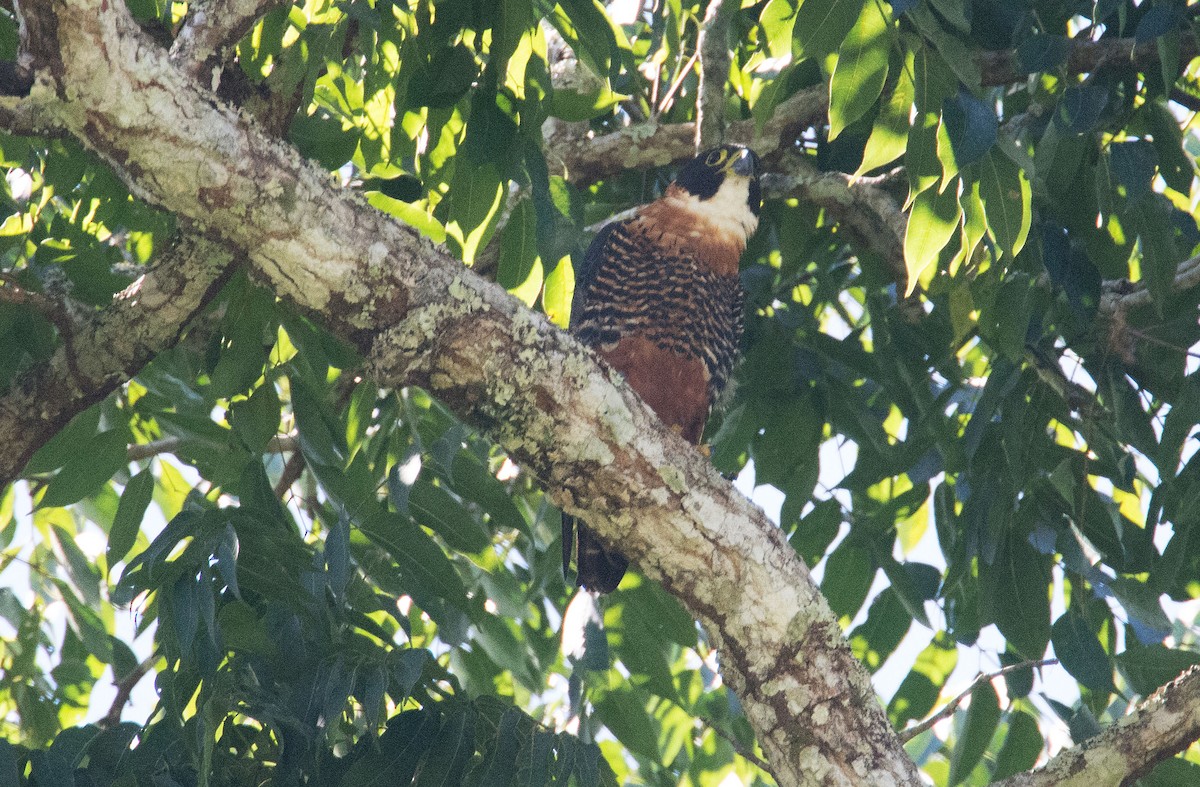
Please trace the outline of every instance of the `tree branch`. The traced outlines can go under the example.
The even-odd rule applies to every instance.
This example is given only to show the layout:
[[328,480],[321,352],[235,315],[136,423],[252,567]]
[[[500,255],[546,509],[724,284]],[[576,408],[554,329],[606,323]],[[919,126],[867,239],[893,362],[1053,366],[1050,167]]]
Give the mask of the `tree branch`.
[[[695,155],[694,125],[690,124],[664,124],[645,123],[626,127],[608,134],[594,136],[572,125],[556,129],[545,140],[548,162],[566,170],[567,178],[579,185],[586,185],[626,169],[640,169],[681,162]],[[804,130],[824,120],[829,97],[824,85],[800,91],[780,104],[759,133],[753,119],[731,123],[726,130],[725,141],[751,145],[762,158],[772,157],[779,151],[791,148]]]
[[731,60],[728,41],[730,18],[737,9],[734,3],[727,3],[722,0],[710,0],[696,46],[700,56],[700,79],[696,107],[694,146],[695,152],[720,144],[724,141],[725,123],[725,91]]
[[0,454],[0,488],[15,478],[41,444],[67,424],[73,416],[118,388],[163,349],[175,344],[191,317],[209,301],[232,269],[232,254],[217,244],[194,237],[180,243],[149,271],[116,297],[111,305],[102,311],[90,314],[72,327],[72,340],[61,344],[49,361],[21,376],[15,387],[0,398],[0,440],[8,449]]
[[994,679],[1017,671],[1026,670],[1058,663],[1057,659],[1043,659],[1022,662],[1004,667],[992,673],[980,673],[965,690],[932,715],[923,721],[899,732],[899,737],[906,742],[935,726],[940,721],[953,715],[957,709],[973,692],[979,686]]
[[999,783],[1003,787],[1111,787],[1131,783],[1163,760],[1183,750],[1200,737],[1200,667],[1193,667],[1154,694],[1127,716],[1112,724],[1101,734],[1059,753],[1039,770],[1014,776]]
[[125,705],[130,701],[132,691],[150,670],[159,658],[159,654],[151,654],[134,668],[128,675],[117,680],[115,684],[117,691],[108,711],[96,724],[102,729],[110,729],[117,726],[120,722]]
[[891,731],[865,671],[853,656],[824,600],[780,530],[722,479],[697,451],[661,425],[645,405],[573,339],[427,242],[350,194],[334,189],[325,174],[201,91],[141,34],[123,5],[101,0],[44,0],[29,9],[39,62],[54,78],[64,124],[145,198],[196,222],[247,254],[255,274],[300,308],[323,319],[339,336],[368,351],[376,379],[384,385],[421,384],[546,482],[550,497],[615,542],[652,578],[661,581],[700,620],[722,652],[722,672],[742,700],[776,775],[787,784],[919,784],[918,772]]
[[263,15],[274,8],[284,4],[286,0],[199,0],[190,4],[188,18],[173,43],[170,53],[171,59],[187,74],[216,90],[221,64],[227,60],[226,51],[237,43]]
[[777,166],[778,172],[763,177],[764,196],[776,198],[794,197],[825,208],[852,236],[881,257],[899,286],[905,286],[907,277],[903,253],[903,244],[907,218],[902,209],[887,192],[865,179],[856,179],[841,172],[819,172],[808,156],[792,153],[782,157]]
[[[1134,285],[1122,279],[1114,281],[1105,281],[1101,295],[1100,311],[1109,314],[1128,309],[1149,306],[1152,302],[1151,292],[1143,285]],[[1172,291],[1182,292],[1200,285],[1200,254],[1179,264],[1172,285]]]
[[[1141,71],[1154,66],[1160,61],[1157,39],[1152,39],[1140,42],[1133,38],[1114,38],[1092,41],[1071,39],[1064,68],[1068,74],[1092,73],[1105,65],[1129,62]],[[984,86],[1000,86],[1023,81],[1031,75],[1021,66],[1016,50],[983,51],[977,55]],[[1187,33],[1180,36],[1180,65],[1185,66],[1198,52],[1196,36]]]
[[[187,443],[186,439],[176,436],[171,436],[146,443],[132,444],[127,448],[127,457],[129,461],[138,461],[151,458],[161,454],[174,452]],[[278,435],[271,438],[267,445],[266,450],[272,453],[280,453],[295,452],[299,450],[299,439],[296,433],[284,435]]]

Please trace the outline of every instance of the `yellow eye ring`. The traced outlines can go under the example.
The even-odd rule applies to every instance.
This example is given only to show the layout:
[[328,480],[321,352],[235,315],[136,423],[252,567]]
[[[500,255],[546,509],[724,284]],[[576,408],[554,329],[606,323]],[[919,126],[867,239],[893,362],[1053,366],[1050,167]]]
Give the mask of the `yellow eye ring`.
[[710,167],[717,167],[722,165],[727,159],[729,155],[727,149],[721,148],[709,154],[705,162],[706,165]]

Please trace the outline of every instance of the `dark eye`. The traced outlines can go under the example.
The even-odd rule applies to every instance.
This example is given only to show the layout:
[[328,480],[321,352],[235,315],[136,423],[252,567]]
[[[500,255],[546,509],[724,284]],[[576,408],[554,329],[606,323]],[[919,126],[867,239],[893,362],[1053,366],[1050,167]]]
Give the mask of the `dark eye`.
[[727,149],[721,148],[710,153],[705,162],[706,165],[713,168],[720,166],[725,162],[729,155]]

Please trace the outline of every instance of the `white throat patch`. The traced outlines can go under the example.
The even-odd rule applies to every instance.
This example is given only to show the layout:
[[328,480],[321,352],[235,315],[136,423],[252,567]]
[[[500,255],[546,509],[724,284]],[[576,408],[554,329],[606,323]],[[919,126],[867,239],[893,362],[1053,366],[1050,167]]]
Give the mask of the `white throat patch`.
[[738,239],[743,246],[757,228],[758,218],[750,209],[748,202],[750,179],[730,172],[726,174],[716,194],[705,200],[681,190],[671,195],[670,199],[711,227],[713,231]]

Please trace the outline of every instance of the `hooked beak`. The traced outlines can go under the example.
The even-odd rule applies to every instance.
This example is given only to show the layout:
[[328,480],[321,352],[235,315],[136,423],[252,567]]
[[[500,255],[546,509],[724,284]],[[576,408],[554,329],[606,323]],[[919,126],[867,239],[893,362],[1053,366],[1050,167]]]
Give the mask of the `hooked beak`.
[[732,172],[738,175],[749,177],[755,176],[755,169],[753,155],[749,149],[742,149],[733,160],[729,167]]

